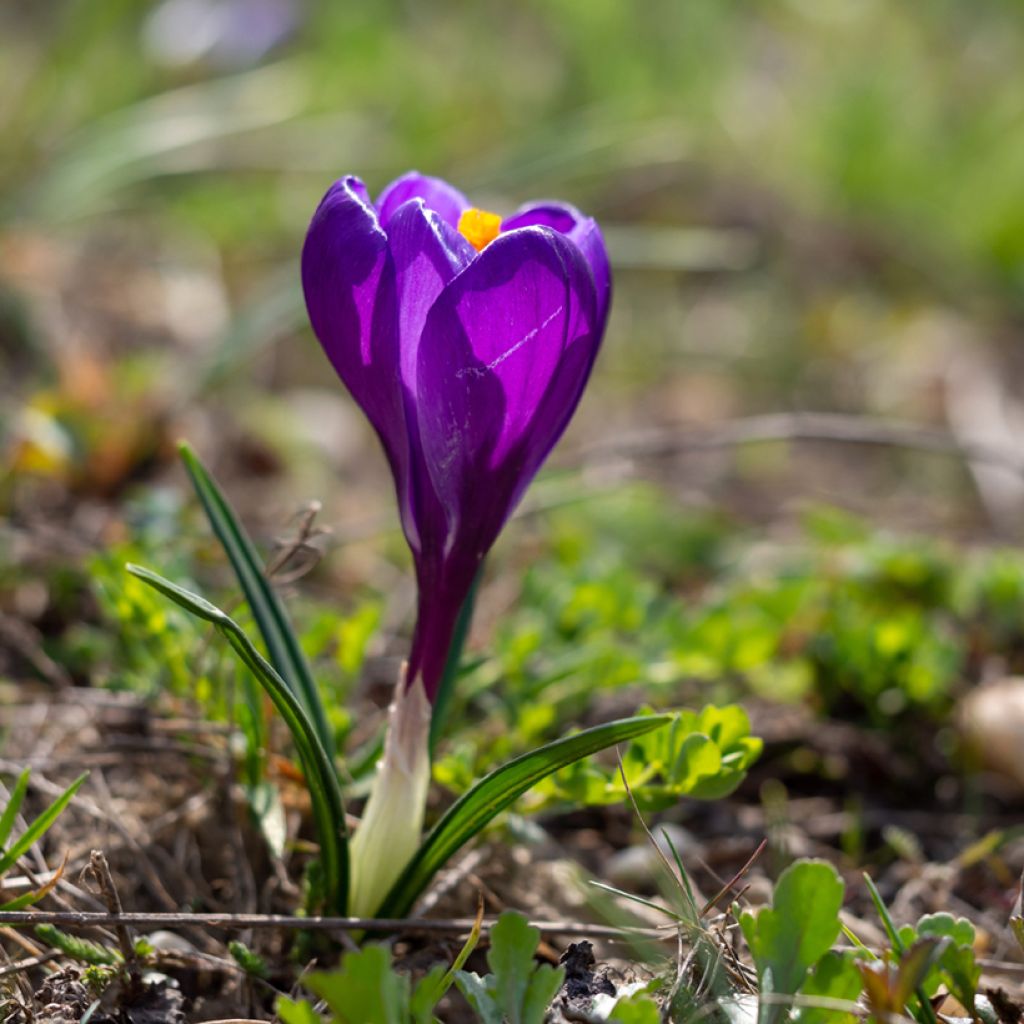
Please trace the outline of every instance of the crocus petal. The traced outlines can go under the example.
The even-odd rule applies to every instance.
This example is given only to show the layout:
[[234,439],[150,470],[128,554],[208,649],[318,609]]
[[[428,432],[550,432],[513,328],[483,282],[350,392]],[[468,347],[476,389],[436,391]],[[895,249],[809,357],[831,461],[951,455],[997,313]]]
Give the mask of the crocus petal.
[[601,338],[592,275],[579,249],[558,232],[545,228],[528,228],[500,236],[444,289],[427,318],[417,357],[417,436],[434,494],[445,516],[443,532],[435,525],[430,530],[435,542],[417,555],[420,608],[409,671],[420,673],[431,700],[439,680],[455,621],[482,560],[537,469],[564,430],[582,392]]
[[388,225],[388,243],[396,271],[402,380],[412,397],[416,392],[416,355],[427,314],[445,286],[474,259],[477,253],[467,239],[441,219],[437,213],[427,207],[422,199],[417,198],[404,203],[393,214]]
[[550,201],[523,206],[503,223],[503,230],[508,231],[527,226],[544,226],[549,227],[565,235],[579,247],[588,263],[594,278],[598,307],[598,319],[603,323],[607,315],[611,297],[611,271],[604,238],[595,220],[584,215],[572,205]]
[[587,381],[604,329],[610,298],[610,272],[604,242],[596,223],[568,205],[545,203],[524,208],[506,222],[498,236],[475,246],[458,231],[459,218],[470,205],[462,194],[441,180],[411,173],[387,186],[374,207],[360,181],[349,177],[334,184],[314,216],[303,253],[303,280],[311,322],[328,356],[381,437],[395,477],[404,529],[414,555],[418,586],[418,613],[407,675],[410,686],[421,681],[428,699],[434,701],[450,648],[455,624],[481,563],[532,477],[565,429]]
[[[522,474],[526,463],[538,465],[557,440],[578,400],[599,341],[593,281],[579,250],[555,231],[531,227],[501,236],[443,291],[428,316],[418,354],[418,422],[424,455],[436,492],[450,516],[449,542],[470,527],[460,521],[464,511],[472,518],[475,530],[488,547],[527,483]],[[538,415],[552,390],[562,394],[566,405],[544,418]],[[582,346],[583,358],[567,358],[573,346]]]
[[477,255],[467,240],[426,207],[422,199],[416,198],[405,203],[394,212],[388,227],[388,243],[395,271],[398,303],[399,367],[406,410],[405,424],[410,455],[407,478],[400,490],[403,528],[414,554],[420,556],[424,537],[444,536],[445,515],[434,495],[429,475],[420,453],[417,418],[415,409],[417,352],[427,314],[445,286]]
[[457,228],[459,217],[464,210],[470,207],[470,203],[462,193],[440,178],[422,175],[417,172],[409,172],[386,186],[378,198],[376,205],[382,226],[389,230],[390,220],[402,205],[412,199],[419,198],[446,223],[453,228]]
[[400,351],[395,269],[387,239],[361,182],[350,177],[337,181],[326,194],[312,220],[302,252],[302,281],[311,324],[331,363],[379,435],[390,461],[406,519],[409,447],[401,382],[398,371]]

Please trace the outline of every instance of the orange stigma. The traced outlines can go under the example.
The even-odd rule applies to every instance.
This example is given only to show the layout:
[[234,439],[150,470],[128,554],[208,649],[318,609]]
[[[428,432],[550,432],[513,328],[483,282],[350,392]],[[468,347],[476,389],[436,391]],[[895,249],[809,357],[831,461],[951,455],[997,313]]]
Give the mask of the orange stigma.
[[491,212],[475,208],[469,208],[461,213],[458,223],[458,230],[474,247],[477,251],[481,251],[499,235],[502,221],[500,216]]

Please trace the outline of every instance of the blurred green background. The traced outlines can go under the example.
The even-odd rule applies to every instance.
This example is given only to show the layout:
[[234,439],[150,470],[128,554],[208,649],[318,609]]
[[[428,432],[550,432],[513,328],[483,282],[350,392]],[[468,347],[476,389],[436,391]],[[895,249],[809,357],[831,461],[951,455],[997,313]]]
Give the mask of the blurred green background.
[[[0,15],[0,273],[6,466],[15,470],[54,467],[85,490],[116,491],[192,410],[243,422],[251,404],[262,407],[238,430],[307,436],[324,420],[266,425],[264,395],[308,386],[333,407],[324,362],[306,328],[295,272],[303,231],[317,200],[334,176],[356,172],[375,190],[411,166],[448,177],[483,205],[505,210],[539,195],[566,198],[602,219],[618,272],[615,316],[592,395],[580,418],[586,436],[789,408],[840,410],[947,425],[1000,440],[986,387],[1009,406],[1024,294],[1024,10],[1018,2],[895,4],[865,0],[587,2],[342,4],[304,0],[57,0],[44,4],[7,0]],[[789,467],[824,495],[846,479],[831,452],[813,472]],[[847,498],[899,487],[908,466],[858,481]],[[994,512],[1004,526],[1013,521],[1016,483],[1004,481]],[[954,472],[917,461],[926,487],[962,482]],[[361,434],[342,405],[334,410],[339,432]],[[970,395],[950,399],[950,379],[971,377]],[[111,427],[88,423],[90,403],[101,408]],[[346,447],[319,431],[322,448]]]
[[[497,638],[499,659],[479,677],[570,674],[576,655],[617,683],[747,678],[761,692],[802,693],[817,679],[823,706],[842,708],[835,689],[861,692],[871,718],[944,697],[978,652],[974,628],[992,606],[1011,624],[1023,602],[1024,568],[999,556],[969,568],[942,546],[901,555],[871,531],[922,530],[965,540],[1020,540],[1024,493],[1020,474],[920,450],[812,441],[692,447],[738,417],[801,410],[845,415],[851,432],[892,421],[935,431],[955,445],[979,440],[1017,458],[1024,288],[1024,6],[1014,0],[898,4],[872,0],[706,0],[332,3],[327,0],[6,0],[0,10],[0,477],[0,611],[35,629],[74,672],[146,673],[145,655],[101,648],[76,623],[127,622],[138,609],[84,602],[75,587],[63,589],[52,565],[89,565],[113,595],[125,556],[188,572],[199,520],[181,516],[186,494],[172,442],[186,435],[220,479],[261,541],[271,541],[306,500],[319,497],[337,549],[302,590],[335,612],[303,622],[314,655],[343,635],[357,638],[338,671],[352,676],[375,629],[387,637],[407,625],[411,596],[384,460],[305,324],[297,258],[310,213],[334,177],[355,172],[376,192],[409,167],[449,178],[481,206],[506,212],[530,198],[562,197],[600,218],[616,270],[616,300],[605,348],[578,417],[494,564],[534,565],[524,590],[496,575],[477,621]],[[758,545],[800,537],[795,561],[765,555]],[[1010,625],[1000,655],[1017,650],[1020,627]],[[841,506],[870,525],[824,513],[822,504]]]

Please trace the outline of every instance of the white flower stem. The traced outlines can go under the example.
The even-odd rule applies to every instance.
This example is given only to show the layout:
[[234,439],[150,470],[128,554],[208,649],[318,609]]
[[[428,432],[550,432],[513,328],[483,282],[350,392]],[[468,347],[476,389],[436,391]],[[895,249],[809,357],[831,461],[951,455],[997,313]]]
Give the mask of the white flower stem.
[[420,844],[425,807],[430,778],[429,739],[431,708],[419,677],[407,688],[403,670],[389,714],[383,754],[361,821],[351,845],[351,891],[349,913],[358,917],[372,917]]

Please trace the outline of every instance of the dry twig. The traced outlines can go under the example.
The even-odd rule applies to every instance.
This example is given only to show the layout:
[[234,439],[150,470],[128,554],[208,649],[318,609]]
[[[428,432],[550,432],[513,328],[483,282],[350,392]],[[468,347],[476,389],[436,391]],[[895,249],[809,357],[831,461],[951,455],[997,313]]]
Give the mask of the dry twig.
[[[234,931],[248,929],[276,929],[390,932],[412,934],[453,934],[470,933],[476,920],[471,918],[425,919],[421,918],[375,919],[344,917],[312,917],[265,914],[202,913],[126,913],[120,914],[66,911],[15,911],[0,913],[0,926],[34,925],[48,923],[63,928],[82,928],[124,926],[149,929],[183,927],[221,928]],[[628,935],[655,938],[666,937],[666,928],[628,928],[567,921],[534,920],[529,923],[546,934],[615,939]],[[497,917],[483,920],[482,929],[486,932],[497,923]],[[673,924],[668,930],[674,934],[675,928]]]

